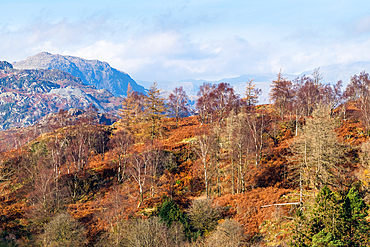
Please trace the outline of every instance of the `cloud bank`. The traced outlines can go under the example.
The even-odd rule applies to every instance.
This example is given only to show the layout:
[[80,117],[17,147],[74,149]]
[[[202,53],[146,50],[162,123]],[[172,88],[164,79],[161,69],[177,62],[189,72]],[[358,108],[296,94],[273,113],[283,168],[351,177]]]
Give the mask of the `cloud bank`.
[[[274,24],[275,15],[265,17],[261,22],[245,23],[237,18],[230,22],[226,22],[227,17],[215,6],[208,11],[202,11],[187,17],[197,6],[182,1],[182,4],[159,10],[151,15],[133,15],[129,18],[120,17],[107,11],[93,13],[88,16],[73,18],[50,18],[47,14],[37,15],[23,24],[15,25],[9,22],[0,23],[0,48],[1,60],[18,61],[42,51],[105,61],[114,67],[128,73],[136,80],[159,81],[179,80],[189,78],[213,80],[245,74],[268,73],[276,73],[281,69],[287,73],[297,73],[314,68],[331,64],[361,61],[370,61],[370,16],[363,16],[320,27],[319,23],[312,22],[300,25],[300,20],[288,27],[284,23],[292,20],[281,16]],[[249,16],[247,20],[252,21],[254,16]],[[203,1],[200,7],[205,7]]]

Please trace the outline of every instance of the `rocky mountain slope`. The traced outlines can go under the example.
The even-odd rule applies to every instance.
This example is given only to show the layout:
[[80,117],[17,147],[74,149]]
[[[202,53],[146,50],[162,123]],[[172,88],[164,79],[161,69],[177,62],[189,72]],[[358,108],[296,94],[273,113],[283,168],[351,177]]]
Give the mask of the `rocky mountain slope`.
[[115,113],[123,98],[116,97],[105,89],[97,89],[92,85],[85,85],[81,79],[59,70],[31,69],[26,70],[18,69],[14,69],[10,63],[6,62],[0,62],[0,129],[6,129],[14,127],[24,127],[34,124],[37,120],[50,113],[57,112],[61,109],[77,108],[82,109],[89,107],[91,105],[98,109],[99,112],[106,112]]
[[139,85],[126,73],[113,68],[108,63],[95,60],[88,60],[72,56],[66,56],[55,54],[51,54],[47,52],[41,52],[22,61],[17,62],[13,64],[14,68],[21,69],[57,69],[68,73],[81,79],[84,84],[92,85],[99,89],[106,89],[113,93],[116,96],[122,96],[126,94],[128,82],[132,86],[133,90],[145,93],[145,88]]

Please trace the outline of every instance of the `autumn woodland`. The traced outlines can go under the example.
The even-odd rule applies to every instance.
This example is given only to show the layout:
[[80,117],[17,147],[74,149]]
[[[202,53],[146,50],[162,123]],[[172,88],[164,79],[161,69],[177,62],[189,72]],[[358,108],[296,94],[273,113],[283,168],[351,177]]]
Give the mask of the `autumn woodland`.
[[259,104],[260,88],[251,80],[245,83],[245,94],[239,96],[228,83],[213,84],[205,83],[199,87],[198,97],[193,106],[182,86],[177,88],[166,99],[161,97],[160,88],[154,82],[145,95],[135,91],[129,86],[119,112],[119,120],[110,125],[98,124],[95,120],[97,109],[90,106],[78,120],[70,121],[66,111],[60,111],[47,126],[41,129],[31,127],[29,132],[22,132],[23,142],[14,148],[2,151],[0,159],[0,246],[241,246],[370,246],[370,227],[368,220],[370,197],[370,76],[365,72],[354,75],[344,88],[341,80],[333,85],[324,84],[320,70],[316,69],[313,74],[288,80],[280,71],[270,85],[270,104]]

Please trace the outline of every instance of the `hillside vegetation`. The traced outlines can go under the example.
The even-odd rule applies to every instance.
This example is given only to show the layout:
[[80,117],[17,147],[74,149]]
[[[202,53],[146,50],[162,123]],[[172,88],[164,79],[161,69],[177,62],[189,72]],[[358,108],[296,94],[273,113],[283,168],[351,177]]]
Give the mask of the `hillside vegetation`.
[[304,76],[289,82],[280,72],[271,85],[271,105],[257,105],[260,92],[251,81],[247,81],[245,95],[238,96],[228,83],[203,84],[199,89],[196,107],[197,115],[188,117],[188,98],[181,87],[175,89],[167,100],[162,98],[155,82],[146,95],[133,91],[129,85],[120,112],[120,120],[110,125],[99,124],[95,115],[85,114],[72,123],[63,111],[49,118],[50,128],[41,135],[30,134],[26,144],[0,154],[0,241],[2,246],[368,246],[370,227],[367,221],[369,197],[369,177],[370,77],[365,72],[353,77],[344,91],[339,81],[336,85],[323,85],[320,73],[317,69],[311,77]]

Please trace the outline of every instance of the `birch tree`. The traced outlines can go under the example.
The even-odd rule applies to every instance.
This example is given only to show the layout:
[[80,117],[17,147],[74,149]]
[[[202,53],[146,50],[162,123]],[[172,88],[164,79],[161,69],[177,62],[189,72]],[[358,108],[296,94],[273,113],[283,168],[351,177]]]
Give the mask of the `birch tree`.
[[214,167],[215,163],[215,160],[213,155],[212,152],[213,145],[215,145],[213,136],[212,136],[207,132],[204,129],[202,134],[201,132],[197,137],[193,144],[194,145],[194,149],[200,160],[202,166],[203,176],[205,186],[205,190],[207,198],[209,198],[209,186]]
[[169,96],[169,103],[168,101],[169,108],[173,116],[175,117],[176,121],[176,129],[177,127],[179,118],[184,115],[188,114],[187,104],[188,106],[189,99],[184,90],[182,86],[180,87],[176,87],[173,91]]

